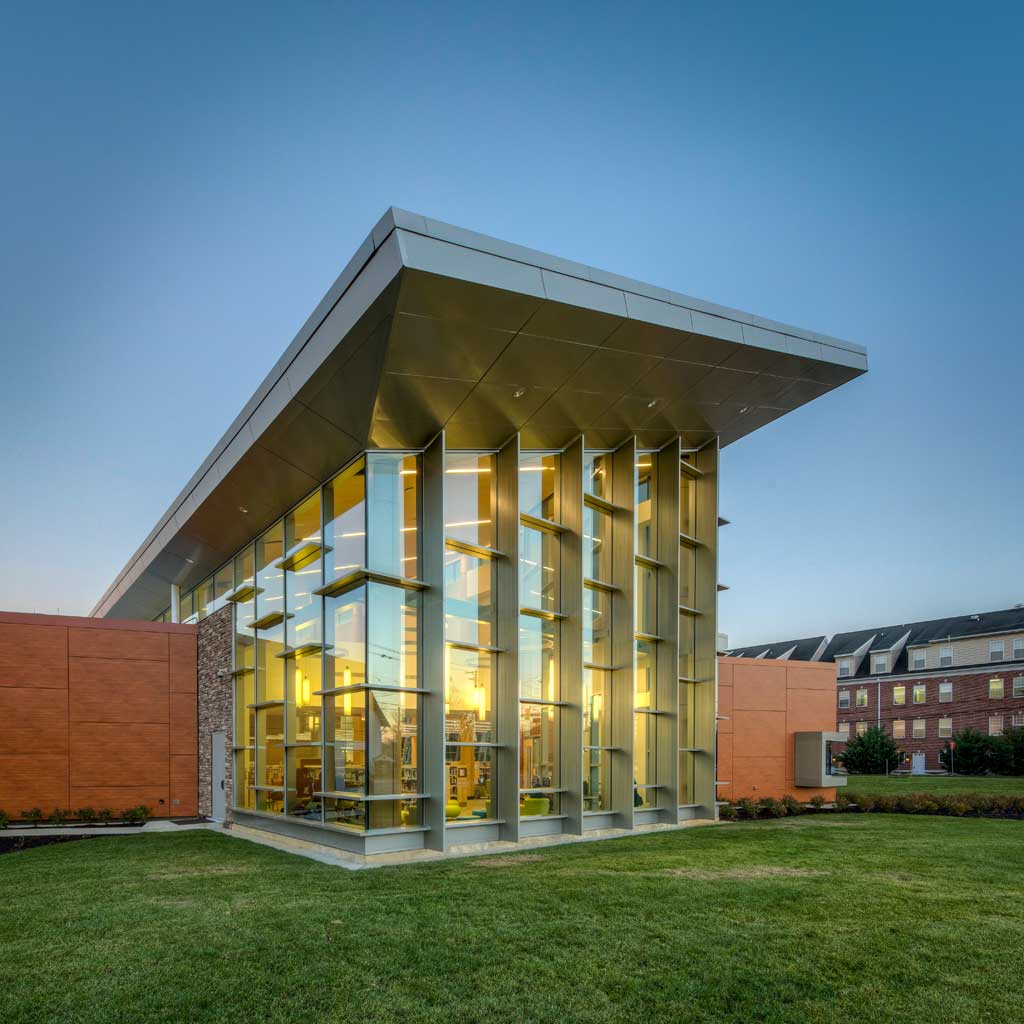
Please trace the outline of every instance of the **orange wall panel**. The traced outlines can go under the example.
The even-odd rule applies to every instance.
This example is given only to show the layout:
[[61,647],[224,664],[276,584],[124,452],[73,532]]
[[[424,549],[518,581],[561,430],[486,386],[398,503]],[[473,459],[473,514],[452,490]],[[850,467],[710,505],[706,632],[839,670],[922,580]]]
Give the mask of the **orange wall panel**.
[[73,786],[168,786],[169,747],[167,726],[126,723],[91,723],[71,722],[70,778]]
[[68,763],[66,753],[34,753],[0,754],[0,807],[12,817],[20,817],[22,811],[38,806],[47,816],[56,808],[65,809],[69,804],[68,781]]
[[718,692],[718,714],[725,716],[731,716],[734,710],[733,687],[731,683],[725,686],[719,683]]
[[68,747],[68,692],[42,688],[0,687],[0,753],[21,753],[30,754],[42,751],[52,754],[66,754]]
[[170,636],[169,644],[170,691],[196,693],[198,688],[197,647],[197,636]]
[[0,621],[0,687],[36,687],[52,689],[67,688],[67,629],[59,626]]
[[733,666],[733,710],[786,711],[787,672],[784,663],[755,660],[751,659],[748,664],[740,664],[738,658]]
[[780,797],[784,795],[786,779],[785,772],[786,762],[784,757],[741,756],[740,752],[742,748],[737,744],[734,751],[732,784],[730,788],[729,799],[736,799],[747,796],[757,799],[765,796]]
[[167,723],[169,719],[168,706],[168,668],[165,662],[72,657],[69,666],[69,683],[71,702],[71,720],[80,722]]
[[193,754],[188,756],[172,755],[170,759],[170,815],[175,816],[195,816],[198,812],[198,766],[196,756]]
[[198,702],[196,693],[172,692],[170,696],[170,728],[169,733],[170,751],[171,755],[191,755],[194,760],[197,756]]
[[174,815],[170,808],[169,789],[166,783],[161,786],[130,785],[126,786],[72,786],[70,793],[70,807],[74,809],[85,807],[91,807],[95,809],[109,808],[119,816],[125,809],[142,805],[149,807],[155,817],[165,817]]
[[69,628],[69,643],[68,652],[71,657],[93,657],[114,659],[168,661],[168,636],[165,632],[122,629],[116,628],[73,628]]
[[754,754],[765,756],[786,758],[786,713],[771,711],[749,711],[736,709],[732,715],[734,749],[739,755]]

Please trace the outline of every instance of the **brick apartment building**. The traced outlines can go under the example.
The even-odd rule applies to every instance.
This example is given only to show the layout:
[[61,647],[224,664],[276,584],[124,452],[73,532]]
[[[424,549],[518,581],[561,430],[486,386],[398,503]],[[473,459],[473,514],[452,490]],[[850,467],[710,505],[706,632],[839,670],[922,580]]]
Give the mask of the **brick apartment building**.
[[1011,726],[1024,726],[1024,607],[849,632],[729,650],[731,657],[811,660],[836,664],[838,731],[848,735],[862,732],[872,725],[881,725],[908,757],[903,767],[918,773],[943,769],[939,755],[952,735],[970,727],[986,735],[1000,735]]

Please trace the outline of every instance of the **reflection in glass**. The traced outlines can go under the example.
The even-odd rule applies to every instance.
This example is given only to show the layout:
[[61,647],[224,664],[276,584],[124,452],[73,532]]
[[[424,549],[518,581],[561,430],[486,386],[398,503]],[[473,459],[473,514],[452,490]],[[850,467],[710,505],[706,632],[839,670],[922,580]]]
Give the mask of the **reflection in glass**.
[[213,580],[213,597],[208,609],[208,614],[218,610],[226,604],[225,596],[234,588],[234,565],[230,562],[215,572]]
[[249,545],[236,555],[233,561],[233,579],[235,588],[254,583],[255,575],[255,557],[253,545]]
[[584,746],[608,747],[612,745],[610,721],[611,710],[610,695],[610,684],[611,676],[609,672],[585,668],[583,677]]
[[559,701],[558,640],[559,623],[522,614],[519,619],[519,660],[520,696],[525,699]]
[[279,656],[284,650],[284,627],[281,622],[270,628],[258,630],[256,640],[256,684],[257,703],[272,701],[284,701],[284,682],[285,660]]
[[194,597],[195,602],[194,607],[195,616],[197,621],[204,619],[211,611],[216,609],[211,607],[214,601],[214,582],[213,577],[209,577],[195,588]]
[[471,453],[450,452],[445,455],[445,536],[478,546],[494,548],[494,456]]
[[415,579],[418,575],[417,541],[418,497],[418,456],[392,453],[374,453],[367,456],[367,483],[369,499],[369,536],[368,567],[380,573]]
[[447,821],[470,821],[491,819],[495,817],[492,797],[493,763],[493,748],[468,745],[457,745],[451,744],[445,747],[446,755],[447,796],[445,812]]
[[695,622],[694,617],[681,613],[679,617],[679,676],[686,678],[695,678]]
[[[292,553],[296,547],[304,543],[319,544],[321,537],[321,519],[320,496],[319,491],[309,497],[296,508],[285,516],[284,524],[285,534],[285,553]],[[314,557],[319,558],[318,552]]]
[[536,453],[521,453],[520,458],[519,499],[521,513],[555,522],[559,521],[559,512],[557,500],[559,456]]
[[688,545],[680,544],[679,576],[679,604],[689,607],[695,607],[695,581],[696,551]]
[[325,790],[332,792],[353,793],[365,793],[366,781],[366,711],[365,691],[356,690],[341,694],[327,694],[324,699],[324,728],[325,732],[324,767]]
[[418,695],[371,690],[366,693],[369,706],[369,719],[367,745],[369,794],[378,795],[416,792],[418,756],[417,743],[418,709]]
[[373,583],[368,586],[369,610],[369,646],[368,681],[371,686],[418,687],[418,631],[419,595],[393,586]]
[[557,612],[559,604],[559,539],[556,534],[520,525],[520,602],[521,606]]
[[679,778],[678,801],[680,805],[692,804],[695,800],[694,774],[695,756],[693,752],[681,751],[679,755]]
[[601,589],[584,588],[583,620],[583,659],[585,663],[604,666],[611,666],[611,604],[610,595]]
[[236,676],[235,691],[234,745],[238,747],[250,747],[255,745],[255,710],[251,707],[255,702],[255,681],[253,673],[245,673]]
[[642,454],[637,457],[635,509],[637,540],[637,554],[651,558],[657,558],[656,524],[655,515],[655,470],[653,464],[654,456],[650,454]]
[[244,809],[255,809],[255,758],[253,749],[240,749],[235,751],[233,770],[233,795],[235,806]]
[[585,578],[611,582],[611,556],[612,520],[610,514],[584,505],[583,514],[583,574]]
[[256,775],[257,809],[269,813],[283,813],[285,797],[284,754],[284,715],[282,705],[256,709]]
[[324,577],[327,582],[343,577],[365,565],[366,554],[365,471],[365,459],[360,459],[329,481],[323,490],[324,545]]
[[445,635],[448,640],[482,646],[491,646],[493,642],[494,610],[492,584],[492,566],[490,560],[452,549],[446,549],[444,570],[445,590]]
[[445,702],[446,734],[449,742],[493,742],[493,657],[490,653],[446,647],[446,687]]
[[695,536],[695,500],[696,488],[694,478],[684,470],[680,470],[680,532],[689,536]]
[[325,599],[326,688],[332,689],[365,683],[366,587],[362,585],[340,595]]
[[657,633],[656,570],[646,565],[638,564],[636,568],[636,631],[652,635]]
[[610,475],[611,457],[607,455],[601,455],[590,452],[585,452],[583,461],[584,477],[584,488],[585,492],[608,501],[611,493],[610,484]]
[[316,795],[321,789],[321,750],[319,746],[291,747],[286,751],[288,784],[287,785],[287,813],[291,816],[319,822],[321,818],[322,806],[322,798]]
[[197,620],[195,613],[194,591],[189,591],[179,596],[179,621],[184,624],[194,624]]
[[321,688],[321,653],[317,652],[285,660],[289,688],[288,699],[288,741],[292,743],[319,742],[321,738],[322,712],[321,697],[316,694]]
[[350,799],[328,797],[323,800],[325,824],[361,829],[366,829],[366,803]]
[[560,813],[560,794],[556,792],[526,792],[520,794],[520,801],[519,812],[521,817],[556,815]]
[[657,784],[656,749],[656,716],[640,712],[634,714],[634,784],[638,786]]
[[611,806],[611,752],[597,749],[584,750],[583,761],[583,811],[609,811]]
[[634,707],[639,708],[654,708],[656,704],[655,681],[656,651],[653,642],[637,640],[635,644],[635,653],[636,661]]
[[548,705],[525,704],[520,704],[520,789],[527,789],[532,787],[557,788],[559,784],[557,770],[558,708]]
[[281,523],[277,523],[258,538],[255,545],[256,579],[257,588],[256,603],[257,617],[261,618],[275,612],[284,612],[284,570],[276,564],[283,557],[283,527]]
[[695,690],[696,683],[680,683],[679,692],[679,708],[678,731],[680,746],[689,747],[694,746],[694,727],[695,717],[694,712]]

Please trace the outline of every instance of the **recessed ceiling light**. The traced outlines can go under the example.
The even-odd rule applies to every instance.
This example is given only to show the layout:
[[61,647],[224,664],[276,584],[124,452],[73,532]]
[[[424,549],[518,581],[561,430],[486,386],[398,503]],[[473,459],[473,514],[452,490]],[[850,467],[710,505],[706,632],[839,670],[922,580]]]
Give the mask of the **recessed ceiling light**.
[[657,399],[653,399],[648,402],[647,407],[648,409],[654,408],[657,404]]
[[739,414],[741,415],[745,414],[749,411],[750,407],[748,406],[744,406],[739,410]]
[[522,398],[526,393],[526,388],[518,388],[513,392],[513,397],[516,399]]
[[191,558],[187,557],[186,556],[185,561],[190,564],[195,564],[195,560]]
[[239,512],[243,514],[247,514],[248,513],[248,509],[244,506],[239,506]]

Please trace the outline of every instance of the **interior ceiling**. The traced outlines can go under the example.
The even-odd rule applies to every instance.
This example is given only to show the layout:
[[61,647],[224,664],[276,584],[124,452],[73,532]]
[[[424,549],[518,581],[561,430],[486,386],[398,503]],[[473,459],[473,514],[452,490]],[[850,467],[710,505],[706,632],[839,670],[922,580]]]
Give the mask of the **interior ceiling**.
[[561,448],[583,433],[589,447],[612,448],[635,434],[641,447],[658,447],[678,435],[686,447],[698,447],[718,436],[724,446],[864,372],[862,368],[747,344],[737,323],[735,339],[729,340],[407,267],[400,267],[352,329],[326,343],[324,359],[304,381],[286,391],[277,415],[251,418],[236,438],[238,456],[202,502],[186,501],[154,541],[157,551],[143,568],[128,575],[101,604],[100,615],[150,619],[167,607],[169,584],[193,587],[343,464],[366,448],[420,448],[444,428],[449,448],[497,447],[519,430],[524,448]]

